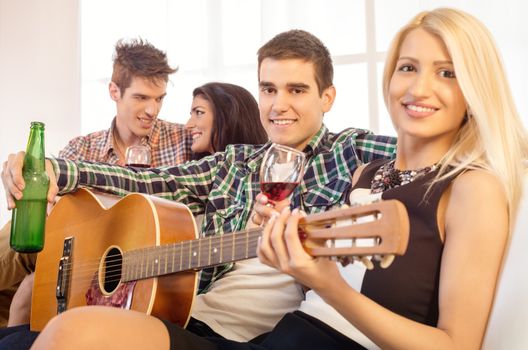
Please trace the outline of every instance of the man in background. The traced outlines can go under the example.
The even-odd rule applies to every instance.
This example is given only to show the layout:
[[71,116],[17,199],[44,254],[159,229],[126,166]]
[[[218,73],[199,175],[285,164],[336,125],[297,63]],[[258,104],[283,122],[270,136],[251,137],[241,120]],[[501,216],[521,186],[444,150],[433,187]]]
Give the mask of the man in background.
[[[109,129],[74,138],[68,144],[59,154],[60,158],[124,165],[127,147],[140,144],[149,146],[151,153],[151,167],[181,164],[190,159],[192,139],[185,129],[184,125],[168,122],[157,118],[164,100],[169,75],[178,71],[168,65],[166,54],[146,41],[140,40],[120,41],[116,43],[113,61],[113,71],[109,89],[110,98],[116,103],[116,114]],[[10,222],[0,230],[0,327],[8,325],[8,314],[10,326],[27,323],[30,305],[28,303],[33,281],[32,273],[35,267],[36,254],[19,254],[9,248]],[[10,303],[21,280],[24,280],[15,299]]]

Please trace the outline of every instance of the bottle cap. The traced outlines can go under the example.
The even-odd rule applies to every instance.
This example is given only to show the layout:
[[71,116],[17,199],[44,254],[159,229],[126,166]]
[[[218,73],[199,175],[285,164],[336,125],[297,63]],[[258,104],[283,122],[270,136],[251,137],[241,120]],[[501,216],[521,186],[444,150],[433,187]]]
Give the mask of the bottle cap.
[[36,121],[32,121],[31,123],[31,127],[39,127],[44,128],[45,126],[46,125],[42,122]]

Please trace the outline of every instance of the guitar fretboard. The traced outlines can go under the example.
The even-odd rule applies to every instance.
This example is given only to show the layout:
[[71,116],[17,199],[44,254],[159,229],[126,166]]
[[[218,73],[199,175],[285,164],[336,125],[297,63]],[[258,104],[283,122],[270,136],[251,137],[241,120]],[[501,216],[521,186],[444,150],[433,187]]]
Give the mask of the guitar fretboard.
[[225,263],[257,257],[256,250],[259,238],[262,232],[262,228],[253,228],[245,231],[181,242],[167,245],[157,246],[125,252],[123,256],[123,266],[122,277],[124,282],[154,277],[189,270],[196,270]]

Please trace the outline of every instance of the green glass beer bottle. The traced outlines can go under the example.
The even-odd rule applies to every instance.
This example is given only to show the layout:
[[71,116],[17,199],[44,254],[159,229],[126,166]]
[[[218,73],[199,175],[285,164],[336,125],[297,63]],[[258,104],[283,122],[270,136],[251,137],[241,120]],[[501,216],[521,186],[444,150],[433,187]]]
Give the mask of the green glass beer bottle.
[[18,252],[32,253],[41,251],[43,247],[47,205],[47,194],[49,186],[49,178],[46,172],[45,166],[44,123],[38,122],[32,122],[23,167],[23,177],[25,182],[25,186],[22,199],[15,201],[16,207],[12,213],[12,218],[10,238],[10,244],[11,248]]

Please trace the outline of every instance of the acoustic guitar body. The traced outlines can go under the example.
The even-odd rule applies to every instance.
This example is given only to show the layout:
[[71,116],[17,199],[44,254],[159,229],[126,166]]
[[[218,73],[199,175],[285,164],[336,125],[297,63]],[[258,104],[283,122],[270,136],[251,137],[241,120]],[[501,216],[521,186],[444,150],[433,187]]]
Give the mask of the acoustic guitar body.
[[[150,196],[134,193],[121,198],[103,194],[94,194],[87,190],[82,189],[74,193],[63,197],[53,209],[46,223],[45,244],[37,259],[31,313],[31,330],[40,331],[52,317],[65,310],[86,305],[90,302],[100,305],[123,301],[118,307],[128,308],[174,322],[182,326],[187,324],[197,285],[197,272],[191,271],[123,283],[119,275],[112,279],[110,275],[106,276],[108,280],[113,282],[116,286],[105,287],[101,276],[105,266],[111,265],[113,253],[157,246],[197,238],[196,224],[190,211],[186,206],[170,201]],[[64,307],[59,311],[60,300]]]

